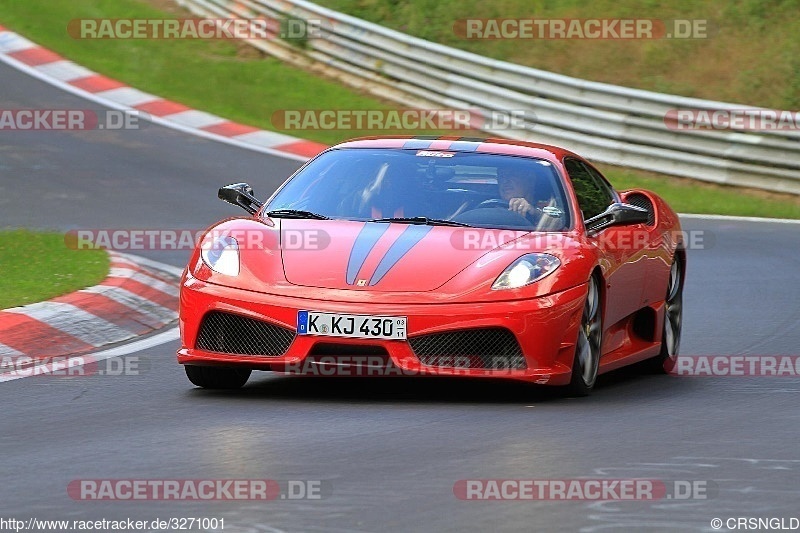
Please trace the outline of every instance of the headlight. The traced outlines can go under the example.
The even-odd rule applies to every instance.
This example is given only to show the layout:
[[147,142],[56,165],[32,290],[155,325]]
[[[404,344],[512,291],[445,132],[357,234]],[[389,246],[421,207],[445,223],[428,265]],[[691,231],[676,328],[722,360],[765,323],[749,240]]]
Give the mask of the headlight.
[[213,239],[204,243],[201,252],[202,260],[213,270],[224,275],[237,276],[240,270],[238,241],[235,238],[224,235]]
[[560,265],[560,260],[552,255],[541,253],[535,253],[531,254],[527,254],[519,258],[506,268],[501,275],[497,278],[492,286],[493,290],[504,289],[513,289],[522,287],[535,282],[545,277],[557,269]]

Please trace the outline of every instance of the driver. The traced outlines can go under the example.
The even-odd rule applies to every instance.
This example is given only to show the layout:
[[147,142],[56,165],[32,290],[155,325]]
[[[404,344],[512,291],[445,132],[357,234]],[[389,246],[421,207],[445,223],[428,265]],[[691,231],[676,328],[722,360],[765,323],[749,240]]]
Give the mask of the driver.
[[538,218],[540,211],[534,207],[535,199],[534,194],[533,179],[522,171],[517,169],[509,169],[498,169],[497,179],[498,183],[500,197],[509,204],[509,210],[517,213],[530,219]]

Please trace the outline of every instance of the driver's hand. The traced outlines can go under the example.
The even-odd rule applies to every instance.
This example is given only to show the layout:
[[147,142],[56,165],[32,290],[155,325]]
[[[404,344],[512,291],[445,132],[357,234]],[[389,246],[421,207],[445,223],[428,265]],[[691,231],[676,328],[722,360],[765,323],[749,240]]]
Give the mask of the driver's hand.
[[533,207],[526,199],[522,198],[511,198],[509,201],[509,210],[510,210],[524,216],[527,214],[535,214],[535,211]]

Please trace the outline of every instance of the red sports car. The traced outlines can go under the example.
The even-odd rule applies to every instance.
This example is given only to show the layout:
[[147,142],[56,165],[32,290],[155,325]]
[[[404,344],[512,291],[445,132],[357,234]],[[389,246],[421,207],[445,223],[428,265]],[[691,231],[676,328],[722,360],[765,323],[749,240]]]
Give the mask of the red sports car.
[[300,168],[265,202],[258,201],[247,183],[220,188],[219,197],[245,209],[250,215],[225,220],[210,228],[192,256],[181,282],[180,323],[182,346],[177,355],[191,382],[206,389],[243,387],[253,369],[312,375],[404,376],[409,375],[505,378],[566,387],[573,395],[585,395],[593,388],[598,374],[649,358],[656,368],[669,370],[675,364],[680,340],[682,295],[686,258],[678,216],[659,196],[644,190],[615,191],[601,173],[579,155],[552,146],[498,139],[393,137],[355,139],[327,149]]

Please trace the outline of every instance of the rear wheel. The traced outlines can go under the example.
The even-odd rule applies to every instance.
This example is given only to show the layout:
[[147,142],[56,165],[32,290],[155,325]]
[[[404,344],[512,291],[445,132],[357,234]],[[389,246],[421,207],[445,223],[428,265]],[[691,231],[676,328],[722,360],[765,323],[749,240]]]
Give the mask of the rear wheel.
[[212,389],[240,389],[247,381],[251,373],[251,369],[230,368],[222,367],[204,366],[184,365],[185,372],[189,380],[195,385],[203,388]]
[[672,371],[676,364],[679,351],[682,326],[682,297],[684,280],[683,279],[683,265],[681,256],[676,254],[670,269],[670,274],[665,302],[661,349],[660,354],[651,360],[651,369],[656,372],[663,373],[668,373]]
[[600,301],[600,294],[597,279],[593,276],[589,279],[587,294],[576,344],[576,351],[573,363],[571,380],[568,386],[568,394],[575,396],[587,396],[596,382],[599,367],[600,353],[602,342],[602,315]]

